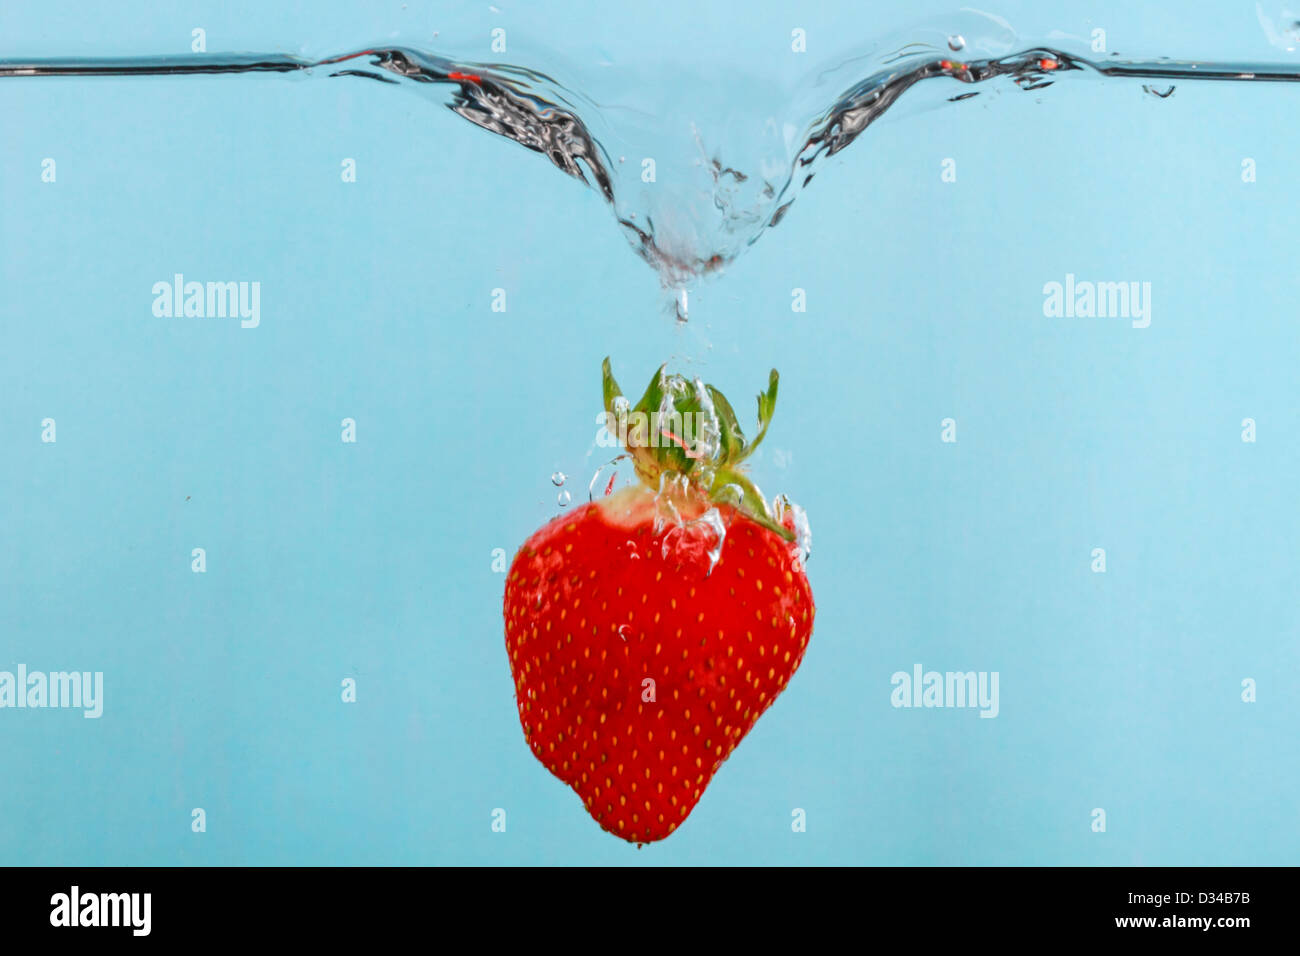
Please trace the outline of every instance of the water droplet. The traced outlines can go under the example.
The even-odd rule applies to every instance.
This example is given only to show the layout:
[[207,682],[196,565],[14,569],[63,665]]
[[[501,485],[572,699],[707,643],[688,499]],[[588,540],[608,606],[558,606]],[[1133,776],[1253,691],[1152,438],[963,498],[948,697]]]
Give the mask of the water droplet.
[[552,483],[558,487],[563,485],[567,477],[563,472],[558,470],[552,474],[551,479]]
[[966,41],[962,35],[953,35],[948,38],[948,45],[949,49],[955,52],[964,49]]
[[571,502],[571,493],[567,490],[561,490],[557,498],[557,502],[560,507],[565,507]]

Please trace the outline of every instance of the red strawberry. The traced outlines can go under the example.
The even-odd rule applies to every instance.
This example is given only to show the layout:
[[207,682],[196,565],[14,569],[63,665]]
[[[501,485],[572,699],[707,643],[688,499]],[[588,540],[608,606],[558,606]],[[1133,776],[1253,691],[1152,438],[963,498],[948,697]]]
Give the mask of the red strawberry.
[[[777,375],[773,370],[768,392],[759,396],[760,433],[747,444],[727,400],[711,387],[659,371],[638,406],[629,409],[610,373],[608,358],[603,366],[609,431],[623,435],[641,483],[554,519],[534,534],[517,553],[507,578],[504,600],[506,643],[524,734],[535,756],[581,797],[589,813],[604,829],[631,842],[662,840],[676,829],[695,806],[714,774],[784,687],[801,662],[813,625],[814,605],[796,536],[793,507],[774,519],[757,488],[736,467],[761,441],[775,406]],[[691,442],[691,416],[702,425]]]

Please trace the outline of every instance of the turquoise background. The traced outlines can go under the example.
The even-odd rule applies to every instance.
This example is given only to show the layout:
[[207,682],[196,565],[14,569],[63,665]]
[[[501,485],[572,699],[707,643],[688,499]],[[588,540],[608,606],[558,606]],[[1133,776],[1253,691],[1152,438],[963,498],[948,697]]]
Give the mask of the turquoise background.
[[[627,249],[600,197],[529,153],[405,91],[352,79],[257,77],[0,81],[0,669],[104,671],[105,713],[0,710],[0,864],[1297,864],[1298,514],[1297,86],[1182,85],[1164,101],[1129,83],[1067,82],[1031,95],[1010,86],[958,106],[887,119],[827,165],[780,226],[692,298],[692,323],[681,329],[665,314],[655,275]],[[602,356],[628,384],[672,357],[726,391],[744,414],[773,364],[782,371],[781,403],[754,475],[767,493],[789,492],[811,516],[817,628],[799,676],[727,763],[679,833],[640,852],[602,832],[526,748],[514,707],[492,549],[513,550],[557,510],[551,472],[569,472],[576,499],[601,459],[593,444]],[[485,61],[492,26],[510,31],[509,60],[689,104],[704,83],[701,130],[793,83],[825,55],[956,7],[938,3],[574,3],[463,9],[417,2],[85,4],[8,0],[0,10],[0,57],[188,53],[191,28],[206,28],[209,51],[278,50],[315,56],[391,41]],[[1101,27],[1121,53],[1300,63],[1265,42],[1252,4],[1014,3],[996,7],[1028,41]],[[262,282],[262,324],[153,317],[151,286],[173,275]],[[1002,712],[892,709],[890,676],[919,662],[927,669],[999,671]],[[1153,283],[1153,323],[1043,317],[1042,285],[1066,276]],[[794,26],[808,30],[807,60],[789,53]],[[190,572],[193,547],[207,549],[207,574]],[[357,159],[358,182],[340,182],[342,158]],[[340,442],[342,418],[357,420],[357,444]],[[40,182],[42,158],[57,159],[57,183]],[[939,441],[945,417],[957,419],[958,443]],[[57,444],[39,441],[45,417],[57,419]],[[808,312],[791,312],[791,289],[807,290]],[[1107,549],[1107,573],[1090,572],[1094,547]],[[207,811],[207,833],[191,833],[192,808]],[[491,311],[492,289],[507,289],[508,312]],[[791,809],[807,811],[807,833],[791,832]],[[1240,701],[1244,678],[1258,682],[1258,703]],[[1258,443],[1241,442],[1245,417],[1258,421]],[[1242,158],[1257,161],[1258,182],[1242,183]],[[339,700],[346,677],[358,681],[357,703]],[[959,180],[941,182],[940,161],[952,157]],[[1107,833],[1090,829],[1095,807],[1107,810]]]

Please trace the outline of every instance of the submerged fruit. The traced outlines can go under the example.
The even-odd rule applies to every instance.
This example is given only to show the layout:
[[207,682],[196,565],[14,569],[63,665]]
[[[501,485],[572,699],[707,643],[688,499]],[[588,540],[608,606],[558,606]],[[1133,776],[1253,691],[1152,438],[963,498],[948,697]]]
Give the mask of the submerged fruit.
[[[692,811],[717,769],[781,692],[801,662],[813,626],[814,606],[790,512],[775,519],[751,481],[735,468],[758,443],[747,444],[724,397],[707,386],[685,389],[661,370],[637,409],[648,407],[673,415],[704,408],[712,425],[693,443],[672,417],[671,440],[654,444],[645,428],[623,428],[642,484],[596,500],[547,524],[523,544],[508,573],[504,603],[506,642],[524,735],[537,758],[579,795],[591,816],[609,832],[635,843],[656,841],[672,833]],[[611,425],[624,426],[638,414],[621,399],[606,362],[606,405]],[[763,431],[775,405],[776,373],[759,404]]]

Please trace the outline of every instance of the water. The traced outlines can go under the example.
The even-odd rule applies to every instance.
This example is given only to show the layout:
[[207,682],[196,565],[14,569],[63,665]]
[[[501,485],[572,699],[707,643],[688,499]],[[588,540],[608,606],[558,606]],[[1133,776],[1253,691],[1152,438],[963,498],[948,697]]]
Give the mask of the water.
[[[1076,72],[1104,78],[1263,83],[1300,83],[1300,67],[1283,63],[1241,64],[1169,59],[1094,59],[1047,44],[1014,49],[1021,39],[999,18],[969,11],[944,18],[948,25],[960,24],[977,40],[969,46],[963,33],[949,33],[943,46],[928,37],[943,32],[914,25],[892,40],[876,41],[863,53],[824,66],[816,83],[799,90],[787,116],[767,123],[774,138],[780,125],[804,130],[792,155],[775,164],[777,175],[766,175],[777,153],[772,143],[751,144],[751,152],[724,159],[722,151],[710,152],[692,123],[698,153],[694,162],[708,178],[706,203],[698,202],[699,172],[668,186],[652,204],[637,196],[637,180],[657,182],[658,166],[627,169],[625,156],[614,162],[599,133],[617,126],[589,97],[532,68],[500,62],[463,63],[424,49],[372,46],[315,60],[275,53],[117,58],[45,59],[0,62],[0,79],[55,77],[168,77],[263,73],[362,78],[416,90],[471,123],[545,156],[560,170],[597,190],[614,209],[617,221],[638,254],[658,272],[665,287],[675,291],[674,314],[684,322],[688,317],[686,284],[718,270],[785,217],[799,192],[811,183],[822,160],[848,147],[887,111],[902,103],[915,110],[939,96],[951,103],[967,101],[984,90],[952,92],[952,82],[974,87],[1007,80],[1026,93],[1043,90]],[[808,117],[799,113],[832,88],[829,77],[857,75],[864,74],[836,95],[831,104]],[[1283,17],[1282,40],[1300,36],[1300,21]],[[1143,84],[1142,90],[1166,99],[1175,88]],[[913,92],[916,87],[943,81],[924,101]],[[655,223],[669,216],[666,236]],[[691,214],[686,229],[680,217],[684,209]],[[963,52],[958,60],[945,50]]]
[[[120,55],[149,70],[263,64],[253,75],[0,77],[2,229],[5,532],[0,599],[6,666],[104,670],[107,700],[99,721],[51,711],[1,714],[26,770],[1,795],[0,859],[30,862],[633,862],[530,757],[518,731],[503,653],[494,548],[509,553],[541,522],[623,480],[596,439],[600,359],[608,354],[625,385],[640,384],[661,362],[723,388],[751,430],[754,395],[778,366],[783,394],[753,475],[769,497],[788,493],[818,537],[809,569],[820,612],[805,668],[716,779],[687,828],[635,862],[1175,863],[1294,862],[1295,593],[1294,226],[1294,51],[1283,9],[1141,14],[1117,5],[1051,15],[1001,8],[1014,31],[987,17],[839,6],[806,15],[763,4],[742,18],[684,8],[444,14],[416,4],[354,16],[181,12],[163,22],[81,23],[21,3],[5,10],[0,61],[79,65]],[[924,667],[1000,672],[1001,713],[891,708],[891,674]],[[150,287],[180,272],[201,281],[261,281],[262,323],[152,316]],[[1152,323],[1043,316],[1044,283],[1079,278],[1152,282]],[[201,22],[211,51],[296,49],[253,58],[178,53]],[[808,810],[808,833],[790,833],[791,809]],[[1259,702],[1240,702],[1242,679],[1259,680]],[[510,30],[504,54],[488,47],[496,24]],[[807,29],[809,53],[789,49],[794,26]],[[1108,833],[1091,832],[1092,808],[1108,810]],[[208,833],[191,832],[192,808],[206,808]],[[1107,26],[1107,50],[1089,48],[1093,25]],[[489,829],[495,807],[509,812],[507,834]],[[1259,442],[1240,441],[1245,417],[1259,422]],[[57,443],[38,441],[46,417],[58,421]],[[357,704],[340,702],[343,679],[357,680]],[[1106,548],[1107,572],[1090,571],[1094,547]]]

